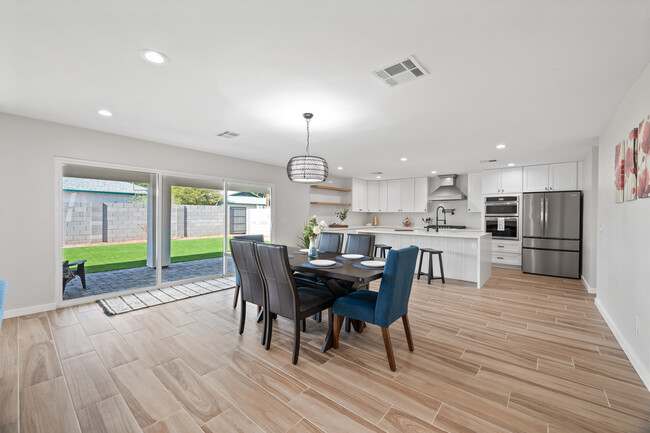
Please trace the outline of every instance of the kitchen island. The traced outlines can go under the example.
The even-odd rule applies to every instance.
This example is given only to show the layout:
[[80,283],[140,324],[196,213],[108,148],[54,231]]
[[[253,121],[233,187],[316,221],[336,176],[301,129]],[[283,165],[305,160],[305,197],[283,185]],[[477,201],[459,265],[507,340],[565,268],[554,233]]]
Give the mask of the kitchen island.
[[[492,235],[478,230],[443,230],[439,232],[416,229],[412,231],[404,231],[386,228],[367,227],[367,228],[348,229],[347,232],[375,234],[375,242],[388,245],[395,249],[403,248],[412,245],[422,248],[431,248],[443,251],[443,262],[445,278],[457,279],[476,283],[477,288],[481,288],[491,275],[492,259]],[[428,255],[425,253],[421,272],[428,272]],[[440,276],[438,262],[434,256],[433,267],[434,276]],[[328,231],[342,231],[331,227]]]

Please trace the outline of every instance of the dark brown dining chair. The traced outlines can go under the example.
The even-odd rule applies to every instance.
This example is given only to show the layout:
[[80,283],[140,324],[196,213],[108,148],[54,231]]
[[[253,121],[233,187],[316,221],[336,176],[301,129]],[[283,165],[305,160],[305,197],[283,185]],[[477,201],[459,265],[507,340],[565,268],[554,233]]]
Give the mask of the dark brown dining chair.
[[[297,287],[290,267],[286,245],[262,244],[258,243],[254,245],[257,250],[258,264],[267,296],[268,318],[270,314],[275,314],[293,321],[294,325],[294,338],[292,363],[297,364],[299,355],[301,324],[302,320],[316,313],[328,309],[329,325],[331,329],[332,323],[331,306],[336,297],[328,291],[307,287]],[[272,336],[273,321],[269,320],[266,329],[266,350],[270,348]]]
[[240,315],[239,334],[243,333],[245,324],[246,314],[246,304],[249,302],[262,308],[263,326],[262,340],[261,344],[265,344],[266,328],[270,319],[267,313],[266,302],[266,295],[262,279],[257,262],[257,252],[255,248],[255,241],[249,240],[231,239],[230,244],[231,254],[239,276],[239,282],[241,293],[241,302]]
[[[248,240],[260,242],[264,242],[264,235],[262,234],[257,235],[241,235],[231,238],[237,240]],[[240,281],[239,274],[236,269],[235,274],[236,280],[234,297],[233,300],[233,308],[237,308],[236,307],[238,300],[240,289]]]
[[375,242],[375,235],[361,234],[348,234],[346,246],[345,251],[346,254],[361,254],[369,257],[373,257]]

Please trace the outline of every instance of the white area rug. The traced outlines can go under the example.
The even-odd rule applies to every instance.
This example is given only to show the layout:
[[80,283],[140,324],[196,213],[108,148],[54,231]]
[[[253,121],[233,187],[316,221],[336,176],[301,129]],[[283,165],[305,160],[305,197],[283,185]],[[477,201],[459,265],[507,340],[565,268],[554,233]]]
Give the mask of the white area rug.
[[120,296],[97,301],[102,308],[105,314],[109,316],[123,313],[169,302],[219,291],[235,287],[235,276],[226,277],[173,286],[139,293]]

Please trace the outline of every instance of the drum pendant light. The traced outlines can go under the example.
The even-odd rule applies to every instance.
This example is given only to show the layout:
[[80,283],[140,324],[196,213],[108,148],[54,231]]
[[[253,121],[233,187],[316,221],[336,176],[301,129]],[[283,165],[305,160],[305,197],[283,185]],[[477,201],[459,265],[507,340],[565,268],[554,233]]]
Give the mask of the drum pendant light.
[[325,181],[328,176],[328,165],[325,159],[317,156],[311,156],[309,153],[309,142],[310,136],[309,125],[310,121],[313,117],[313,113],[304,113],[303,116],[306,120],[307,132],[307,144],[306,151],[307,155],[295,156],[290,159],[287,165],[287,174],[290,180],[294,182],[309,183],[316,183]]

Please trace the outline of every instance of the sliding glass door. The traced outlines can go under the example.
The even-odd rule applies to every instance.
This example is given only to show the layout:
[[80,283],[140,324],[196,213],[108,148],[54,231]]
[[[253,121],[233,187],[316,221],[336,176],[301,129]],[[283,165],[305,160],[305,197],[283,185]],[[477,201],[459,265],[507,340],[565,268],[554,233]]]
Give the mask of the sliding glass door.
[[156,176],[150,173],[66,164],[63,168],[62,191],[62,299],[67,300],[96,295],[114,293],[132,289],[155,286],[157,282],[151,251],[151,242],[155,236],[152,227],[155,211],[150,199],[155,193]]
[[[263,185],[250,183],[226,181],[227,191],[226,209],[227,221],[227,240],[243,235],[263,235],[265,243],[271,242],[272,224],[271,189],[270,185]],[[230,247],[228,243],[226,250],[225,272],[230,273],[235,271],[234,264],[230,255]]]
[[169,176],[164,176],[162,183],[162,222],[162,282],[166,283],[193,279],[200,277],[216,276],[224,273],[223,257],[225,228],[225,205],[223,181],[211,181]]

